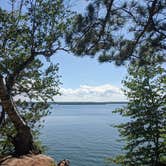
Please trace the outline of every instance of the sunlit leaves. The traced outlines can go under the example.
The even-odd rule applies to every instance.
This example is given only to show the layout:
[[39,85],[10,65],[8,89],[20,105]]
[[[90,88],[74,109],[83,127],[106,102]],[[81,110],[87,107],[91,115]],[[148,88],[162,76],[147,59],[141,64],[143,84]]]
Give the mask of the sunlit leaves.
[[[67,27],[71,20],[70,16],[71,12],[65,8],[65,5],[62,0],[37,0],[33,1],[29,0],[23,1],[16,0],[8,4],[9,6],[5,9],[0,8],[0,72],[4,78],[10,95],[14,98],[15,105],[19,113],[33,131],[35,138],[38,133],[38,128],[42,126],[42,118],[50,113],[50,102],[54,102],[54,96],[59,94],[60,77],[58,74],[59,69],[58,64],[52,63],[48,58],[53,55],[59,50],[65,50],[66,48],[63,39],[64,35],[67,31]],[[4,149],[3,151],[9,152],[11,146],[9,136],[13,137],[15,135],[14,128],[7,116],[0,130],[0,132],[2,139],[1,144]],[[45,62],[45,58],[47,58],[48,62]]]
[[121,136],[125,142],[124,151],[124,155],[123,155],[111,160],[117,163],[119,163],[125,166],[138,165],[157,165],[163,162],[166,155],[166,146],[165,142],[166,124],[166,82],[164,81],[166,76],[166,70],[155,62],[159,61],[155,55],[151,56],[147,55],[147,59],[149,63],[141,67],[138,61],[129,66],[127,78],[123,81],[124,87],[124,92],[128,98],[129,101],[126,107],[114,111],[125,117],[129,118],[127,122],[121,124],[116,126],[119,130]]

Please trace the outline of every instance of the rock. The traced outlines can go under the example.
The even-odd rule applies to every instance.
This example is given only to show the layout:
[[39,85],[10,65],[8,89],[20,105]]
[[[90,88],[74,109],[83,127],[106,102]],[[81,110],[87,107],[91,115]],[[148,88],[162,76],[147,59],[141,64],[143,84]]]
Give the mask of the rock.
[[40,154],[38,155],[27,155],[19,157],[20,158],[9,156],[0,160],[0,166],[57,166],[52,158],[45,155]]
[[58,166],[69,166],[70,165],[70,161],[65,159],[61,161],[58,163]]

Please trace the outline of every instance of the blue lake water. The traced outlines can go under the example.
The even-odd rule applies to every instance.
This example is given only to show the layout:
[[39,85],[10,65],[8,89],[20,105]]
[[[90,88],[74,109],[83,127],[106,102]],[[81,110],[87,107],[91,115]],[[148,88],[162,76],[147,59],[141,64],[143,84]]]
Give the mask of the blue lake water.
[[112,127],[112,125],[121,123],[125,120],[119,115],[111,113],[114,109],[125,106],[122,104],[104,104],[102,105],[53,105],[52,114],[46,117],[45,127],[41,131],[41,139],[44,145],[48,147],[46,153],[51,156],[57,161],[64,159],[69,159],[71,163],[71,166],[105,166],[109,165],[113,166],[113,164],[109,164],[106,162],[109,157],[112,157],[120,153],[121,153],[122,142],[117,141],[119,134],[116,128]]

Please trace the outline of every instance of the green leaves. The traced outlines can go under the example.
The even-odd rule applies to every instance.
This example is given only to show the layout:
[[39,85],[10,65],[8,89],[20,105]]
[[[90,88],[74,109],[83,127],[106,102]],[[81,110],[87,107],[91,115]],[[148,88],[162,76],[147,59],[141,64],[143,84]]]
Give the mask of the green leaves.
[[164,26],[165,14],[166,6],[164,0],[140,1],[121,1],[119,2],[111,0],[109,1],[100,0],[102,1],[95,0],[91,0],[87,6],[87,10],[83,13],[78,13],[73,19],[73,23],[69,26],[69,30],[67,33],[66,42],[71,49],[76,55],[81,56],[89,55],[90,56],[95,56],[99,57],[99,62],[115,62],[116,65],[124,65],[126,61],[133,62],[139,60],[140,65],[147,64],[146,54],[152,55],[151,54],[155,53],[157,58],[160,54],[160,57],[156,63],[161,63],[165,62],[165,50],[166,46],[165,44],[166,32]]
[[129,100],[129,102],[126,107],[114,111],[125,117],[129,118],[127,123],[125,123],[115,126],[119,129],[121,137],[126,141],[126,145],[124,147],[124,156],[117,156],[117,158],[111,161],[116,162],[125,166],[138,165],[144,166],[149,165],[156,165],[161,162],[163,162],[166,155],[166,142],[165,138],[166,128],[165,129],[166,123],[166,82],[164,82],[166,73],[166,70],[161,66],[155,63],[157,59],[155,55],[151,56],[147,55],[147,59],[149,63],[143,66],[140,66],[138,61],[129,66],[128,73],[128,77],[123,81],[125,93]]
[[[48,58],[60,50],[66,50],[66,49],[63,39],[65,32],[66,34],[68,24],[71,22],[71,13],[69,9],[66,9],[62,0],[38,0],[32,1],[28,0],[24,1],[13,1],[4,11],[0,6],[0,72],[6,81],[6,83],[9,93],[14,100],[16,106],[19,113],[31,128],[36,140],[39,133],[37,129],[43,126],[42,117],[47,116],[50,112],[49,102],[54,102],[54,95],[59,95],[60,76],[58,75],[59,65],[51,63],[50,61],[43,63],[45,61],[41,56]],[[11,141],[8,135],[15,136],[16,132],[9,118],[6,115],[6,119],[3,125],[0,129],[0,133],[2,138],[1,145],[7,153],[11,146]],[[13,9],[10,5],[14,5]]]

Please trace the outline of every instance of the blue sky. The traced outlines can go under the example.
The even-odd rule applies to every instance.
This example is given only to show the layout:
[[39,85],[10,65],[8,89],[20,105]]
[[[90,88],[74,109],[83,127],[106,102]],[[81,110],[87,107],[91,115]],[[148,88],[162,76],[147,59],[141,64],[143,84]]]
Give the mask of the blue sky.
[[55,100],[60,101],[122,101],[127,99],[123,96],[123,95],[120,89],[121,89],[122,85],[121,82],[127,74],[125,66],[119,67],[116,66],[112,63],[99,63],[97,59],[95,58],[91,58],[87,56],[81,57],[74,56],[73,54],[69,54],[62,52],[60,52],[52,57],[51,60],[55,63],[59,63],[59,74],[62,76],[61,81],[63,84],[61,87],[62,96],[58,97],[55,97]]
[[124,78],[126,74],[126,70],[125,66],[118,67],[116,66],[112,63],[99,63],[97,59],[98,58],[91,58],[87,56],[81,57],[74,56],[73,54],[69,54],[62,52],[54,55],[51,59],[54,63],[59,63],[59,68],[60,66],[59,72],[62,77],[63,87],[68,88],[77,88],[81,85],[99,85],[111,83],[113,85],[118,86],[116,87],[121,87],[121,82],[123,78]]

